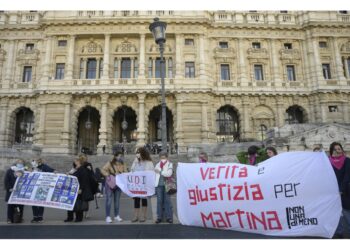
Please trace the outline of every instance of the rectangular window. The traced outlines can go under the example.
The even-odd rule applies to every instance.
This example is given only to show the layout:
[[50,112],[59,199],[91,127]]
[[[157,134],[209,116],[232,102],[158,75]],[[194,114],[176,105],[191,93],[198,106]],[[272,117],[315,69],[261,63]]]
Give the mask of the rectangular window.
[[89,58],[87,62],[87,66],[86,79],[96,79],[96,72],[97,62],[95,58]]
[[114,77],[115,79],[119,78],[118,71],[119,70],[118,65],[118,59],[115,59],[114,62]]
[[336,106],[328,106],[329,110],[329,112],[338,112],[338,107]]
[[100,60],[99,69],[99,77],[97,78],[101,78],[103,74],[103,59]]
[[228,42],[219,42],[219,47],[224,49],[227,48],[228,48]]
[[31,82],[32,78],[32,66],[24,66],[23,73],[22,82]]
[[79,70],[80,74],[81,75],[79,75],[81,80],[82,79],[84,78],[84,61],[82,58],[80,61],[80,72]]
[[288,49],[286,50],[292,49],[292,44],[290,43],[284,43],[284,49]]
[[319,47],[322,48],[327,48],[328,46],[327,47],[327,42],[323,41],[320,41],[319,43]]
[[324,79],[331,79],[331,77],[330,64],[322,64],[322,68]]
[[55,79],[64,79],[64,75],[65,65],[64,63],[57,63],[56,66],[56,70]]
[[194,62],[185,62],[185,77],[188,78],[195,78],[195,66]]
[[134,59],[134,78],[137,78],[138,76],[138,72],[139,68],[138,61],[137,59]]
[[230,80],[230,72],[229,65],[227,64],[222,64],[221,67],[221,80]]
[[264,80],[263,71],[263,66],[261,65],[254,65],[254,68],[255,80]]
[[59,40],[58,43],[58,47],[66,47],[67,45],[67,40]]
[[153,76],[153,62],[152,58],[149,58],[148,65],[148,78],[152,78]]
[[173,78],[173,63],[172,58],[169,58],[168,61],[168,78]]
[[34,44],[32,43],[27,43],[25,49],[27,51],[32,51],[34,48]]
[[185,39],[185,45],[192,46],[194,46],[194,39]]
[[252,44],[252,48],[256,49],[260,49],[261,47],[261,43],[259,42],[253,42]]
[[288,81],[296,81],[295,73],[295,69],[294,65],[287,65],[287,75]]
[[347,59],[346,60],[346,64],[348,76],[349,79],[350,77],[350,58],[349,58]]
[[121,78],[131,78],[131,62],[130,58],[122,58],[121,65]]
[[161,78],[161,62],[160,58],[156,58],[155,65],[155,78]]

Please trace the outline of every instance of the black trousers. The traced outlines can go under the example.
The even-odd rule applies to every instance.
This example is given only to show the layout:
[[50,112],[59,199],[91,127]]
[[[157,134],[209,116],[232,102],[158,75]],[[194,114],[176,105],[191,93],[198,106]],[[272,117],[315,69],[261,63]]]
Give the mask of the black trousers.
[[83,211],[73,212],[75,211],[67,211],[67,220],[73,221],[74,217],[74,213],[75,213],[76,221],[82,221],[83,219]]
[[8,204],[7,207],[7,219],[13,223],[14,221],[14,217],[13,219],[14,213],[14,211],[16,207],[19,207],[20,211],[20,215],[21,219],[23,219],[23,215],[24,205]]
[[140,200],[142,204],[142,207],[147,207],[147,199],[145,199],[136,197],[132,199],[134,199],[134,208],[140,208]]
[[34,219],[37,219],[42,220],[43,218],[44,211],[44,207],[32,206],[33,216]]

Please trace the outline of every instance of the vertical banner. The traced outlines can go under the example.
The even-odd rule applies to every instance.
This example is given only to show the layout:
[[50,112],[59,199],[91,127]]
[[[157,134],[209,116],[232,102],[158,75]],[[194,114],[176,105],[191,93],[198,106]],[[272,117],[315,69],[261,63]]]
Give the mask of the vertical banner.
[[177,207],[179,219],[182,224],[203,227],[232,230],[278,236],[316,236],[328,238],[332,237],[338,224],[342,208],[336,177],[327,156],[324,152],[290,152],[280,154],[255,166],[246,165],[235,163],[199,163],[193,164],[179,163],[177,170],[178,191],[177,196]]
[[9,200],[8,204],[18,204],[38,206],[69,210],[73,210],[74,205],[78,194],[79,186],[78,179],[74,176],[70,176],[62,174],[58,174],[42,172],[25,172],[21,177],[17,178],[14,188]]
[[120,174],[116,176],[116,183],[119,188],[127,195],[131,197],[146,197],[151,196],[155,194],[155,172],[153,171],[136,171],[138,172],[133,172]]

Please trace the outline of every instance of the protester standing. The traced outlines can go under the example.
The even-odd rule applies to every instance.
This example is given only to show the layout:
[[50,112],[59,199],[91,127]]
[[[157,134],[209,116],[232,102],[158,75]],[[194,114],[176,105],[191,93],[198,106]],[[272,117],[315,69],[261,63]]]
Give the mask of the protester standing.
[[156,174],[155,184],[157,197],[157,218],[155,222],[155,223],[159,224],[158,223],[162,222],[163,214],[163,208],[165,212],[166,221],[169,223],[173,223],[173,215],[172,206],[169,194],[166,192],[165,187],[165,178],[170,177],[172,176],[173,172],[173,164],[169,161],[167,152],[162,152],[159,154],[160,160],[160,162],[155,166],[154,170]]
[[267,147],[266,149],[266,153],[268,157],[269,158],[270,158],[277,155],[278,154],[276,149],[273,147]]
[[337,142],[333,142],[330,146],[329,154],[330,153],[329,158],[337,179],[339,190],[341,196],[342,206],[342,215],[340,218],[339,224],[337,228],[335,233],[334,238],[343,238],[345,234],[350,234],[350,160],[347,156],[346,158],[343,148],[341,144]]
[[[24,171],[24,161],[20,159],[16,161],[16,163],[7,170],[5,176],[4,181],[5,191],[6,189],[5,201],[8,202],[14,187],[17,178],[23,175]],[[15,209],[19,209],[20,213],[20,222],[24,221],[23,220],[23,213],[24,207],[23,205],[9,204],[7,206],[7,223],[10,224],[15,222],[14,217]]]
[[208,156],[206,152],[201,152],[199,155],[199,162],[202,163],[207,163],[208,161]]
[[[145,148],[141,147],[136,150],[136,157],[131,167],[131,172],[142,171],[154,171],[154,165],[152,161],[149,153]],[[143,198],[135,197],[134,200],[134,216],[132,220],[132,222],[138,222],[136,221],[144,222],[146,221],[147,215],[147,198]],[[140,203],[142,203],[142,217],[140,217]]]
[[[105,186],[106,194],[106,222],[111,224],[112,220],[110,216],[111,204],[112,206],[112,199],[114,202],[114,221],[118,221],[119,222],[123,221],[119,214],[120,202],[120,197],[122,192],[120,188],[116,185],[114,187],[110,186],[115,184],[115,179],[116,175],[121,174],[127,172],[127,169],[121,157],[117,157],[121,155],[118,153],[116,153],[111,161],[106,164],[105,165],[102,169],[101,172],[103,176],[107,179]],[[114,178],[114,181],[110,182],[108,178]]]
[[[40,172],[47,172],[51,173],[55,172],[55,170],[46,164],[45,164],[41,158],[40,158],[35,161],[32,161],[32,162],[33,171]],[[40,223],[43,221],[44,207],[34,206],[32,206],[33,216],[33,220],[32,218],[31,223]]]

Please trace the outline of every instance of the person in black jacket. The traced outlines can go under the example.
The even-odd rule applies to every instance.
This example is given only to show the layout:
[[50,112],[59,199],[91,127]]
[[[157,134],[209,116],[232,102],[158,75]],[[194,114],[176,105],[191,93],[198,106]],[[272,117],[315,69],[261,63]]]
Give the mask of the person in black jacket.
[[337,142],[333,142],[330,146],[329,154],[330,153],[329,158],[337,179],[339,190],[341,196],[342,206],[342,215],[340,219],[338,227],[335,233],[334,238],[342,238],[346,235],[350,235],[350,228],[349,230],[350,224],[350,160],[347,156],[346,158],[343,148],[341,144]]
[[87,202],[92,200],[93,199],[93,195],[91,191],[89,177],[89,170],[86,169],[83,165],[80,158],[76,158],[74,161],[73,165],[76,171],[71,175],[73,175],[77,177],[79,184],[79,189],[77,199],[73,211],[67,211],[67,219],[63,222],[69,222],[73,221],[74,214],[75,212],[76,217],[75,222],[81,222],[83,219],[83,212],[87,210]]
[[[6,172],[4,180],[4,185],[6,190],[5,201],[8,202],[14,187],[17,177],[21,176],[24,172],[24,164],[23,160],[17,160],[17,162],[9,169]],[[9,224],[14,223],[14,210],[18,207],[20,211],[20,220],[23,221],[23,213],[24,207],[23,205],[9,204],[7,206],[7,223]]]
[[[40,158],[35,161],[32,161],[32,166],[34,170],[34,171],[43,172],[47,172],[51,173],[55,172],[55,170],[44,163],[42,159]],[[34,206],[32,206],[33,215],[33,219],[30,221],[33,223],[40,223],[43,221],[44,207]]]

